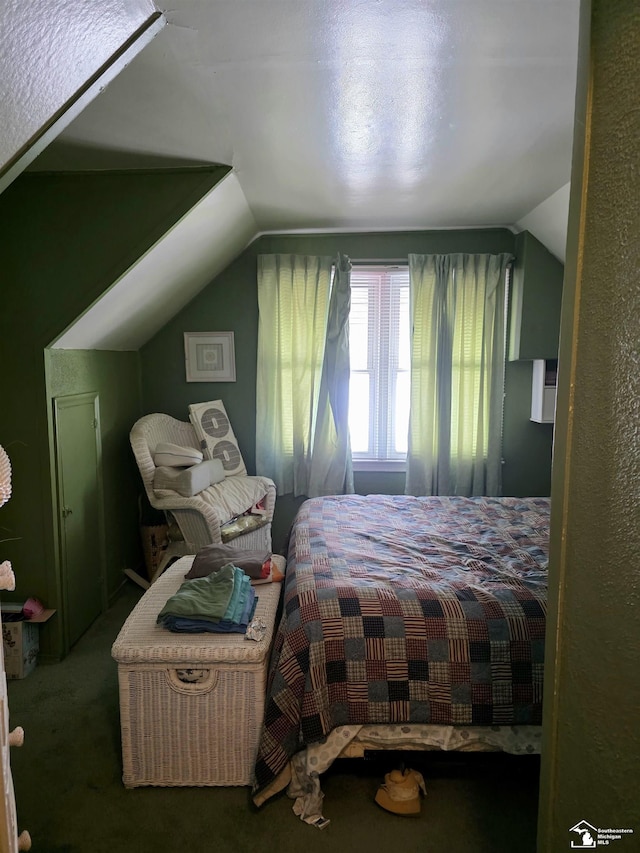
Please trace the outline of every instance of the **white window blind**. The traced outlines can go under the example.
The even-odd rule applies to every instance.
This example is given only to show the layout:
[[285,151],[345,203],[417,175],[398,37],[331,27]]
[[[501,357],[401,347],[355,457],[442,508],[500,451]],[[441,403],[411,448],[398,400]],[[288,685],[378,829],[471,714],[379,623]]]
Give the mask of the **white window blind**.
[[400,467],[406,458],[409,405],[410,350],[409,273],[407,266],[362,266],[354,265],[351,272],[350,351],[351,361],[349,423],[354,467],[367,468]]

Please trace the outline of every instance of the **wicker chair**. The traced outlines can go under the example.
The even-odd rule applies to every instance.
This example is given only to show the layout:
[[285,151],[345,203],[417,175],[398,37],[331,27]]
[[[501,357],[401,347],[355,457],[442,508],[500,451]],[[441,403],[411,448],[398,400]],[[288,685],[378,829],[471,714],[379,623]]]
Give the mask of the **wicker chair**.
[[[152,507],[165,513],[170,521],[173,517],[184,539],[184,543],[175,543],[171,549],[172,555],[194,553],[205,545],[223,542],[221,530],[225,522],[211,504],[198,495],[191,497],[182,497],[176,493],[170,497],[157,495],[153,486],[155,468],[153,453],[158,443],[170,443],[198,449],[199,445],[191,423],[179,421],[166,414],[155,413],[144,416],[135,423],[130,433],[130,442],[143,482],[148,499]],[[254,497],[252,503],[264,498],[265,512],[263,525],[226,541],[231,547],[266,551],[271,549],[271,525],[275,505],[276,489],[272,481],[264,477],[246,477],[247,482],[251,484]]]

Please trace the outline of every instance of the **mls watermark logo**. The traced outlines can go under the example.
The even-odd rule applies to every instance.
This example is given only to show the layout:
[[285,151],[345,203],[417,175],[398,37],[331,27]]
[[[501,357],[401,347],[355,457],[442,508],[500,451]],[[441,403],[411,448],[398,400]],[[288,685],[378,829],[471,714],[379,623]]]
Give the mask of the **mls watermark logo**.
[[571,840],[571,848],[586,849],[595,848],[597,844],[597,838],[598,830],[587,822],[583,820],[571,828],[569,832],[575,832],[580,836],[580,840]]
[[615,841],[619,841],[626,837],[632,836],[635,831],[631,828],[597,828],[590,824],[586,820],[582,820],[574,826],[570,828],[569,832],[578,834],[579,839],[571,839],[571,849],[591,849],[597,846],[606,846]]

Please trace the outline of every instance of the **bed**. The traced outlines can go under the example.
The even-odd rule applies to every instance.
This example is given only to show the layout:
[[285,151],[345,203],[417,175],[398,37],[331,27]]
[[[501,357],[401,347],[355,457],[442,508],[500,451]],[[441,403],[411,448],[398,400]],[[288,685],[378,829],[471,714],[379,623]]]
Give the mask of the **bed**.
[[542,700],[550,499],[546,498],[363,496],[348,495],[309,499],[301,506],[291,532],[282,616],[272,652],[263,725],[255,768],[254,801],[259,805],[287,785],[302,818],[319,812],[319,775],[337,755],[356,755],[369,748],[499,749],[514,752],[539,752]]

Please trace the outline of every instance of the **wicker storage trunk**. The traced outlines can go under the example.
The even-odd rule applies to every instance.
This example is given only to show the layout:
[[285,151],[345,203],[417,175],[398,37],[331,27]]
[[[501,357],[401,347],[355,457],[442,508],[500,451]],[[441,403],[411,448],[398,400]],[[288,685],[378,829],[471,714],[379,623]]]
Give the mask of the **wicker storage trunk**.
[[171,566],[147,591],[130,614],[112,648],[112,656],[118,663],[124,786],[226,786],[251,784],[264,707],[267,668],[281,584],[263,584],[256,587],[258,599],[256,615],[266,622],[268,629],[265,638],[258,642],[245,639],[243,634],[174,634],[156,624],[156,617],[166,601],[180,587],[194,557],[183,557]]

